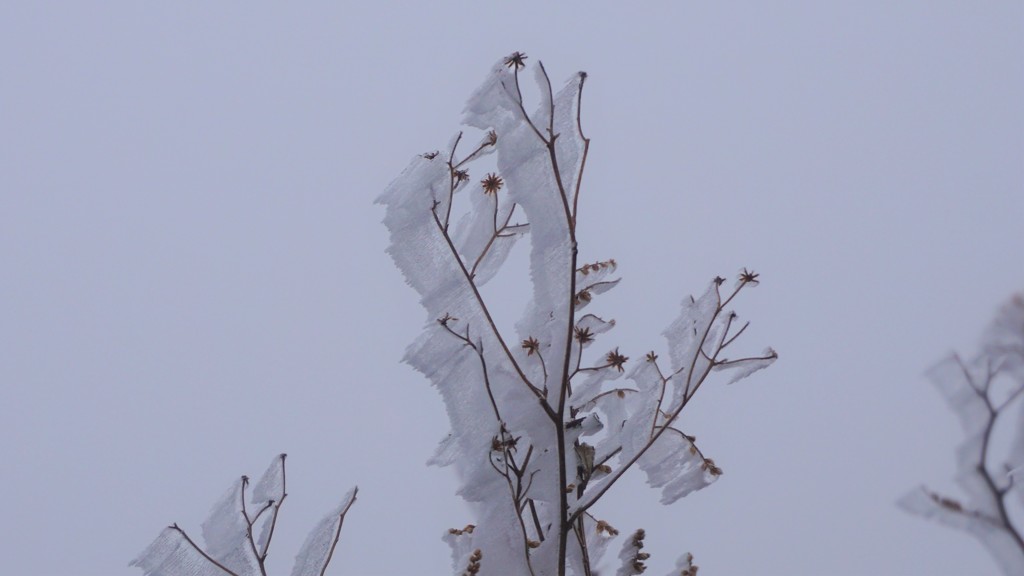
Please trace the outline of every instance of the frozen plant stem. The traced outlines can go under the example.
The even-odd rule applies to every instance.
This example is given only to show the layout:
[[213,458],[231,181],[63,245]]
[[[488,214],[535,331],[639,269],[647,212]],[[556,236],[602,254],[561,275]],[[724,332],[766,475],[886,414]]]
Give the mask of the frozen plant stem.
[[[733,382],[775,361],[774,351],[730,360],[720,356],[747,327],[734,330],[736,314],[726,308],[744,287],[757,285],[757,274],[744,270],[724,302],[716,279],[702,296],[684,301],[681,316],[666,330],[672,369],[665,377],[653,352],[626,374],[627,357],[616,348],[594,361],[586,350],[615,322],[579,312],[597,296],[616,286],[614,259],[581,265],[576,232],[581,185],[591,143],[582,130],[581,109],[585,73],[579,73],[557,93],[543,64],[534,67],[541,97],[535,113],[528,114],[520,81],[527,56],[517,52],[501,61],[467,104],[465,123],[486,133],[480,144],[460,159],[458,149],[465,135],[460,131],[445,151],[419,155],[378,200],[387,207],[384,221],[391,234],[389,252],[406,279],[418,291],[431,323],[406,352],[405,360],[431,380],[444,398],[453,429],[431,462],[458,467],[462,481],[460,493],[471,504],[478,523],[444,536],[453,549],[453,567],[459,574],[469,566],[486,573],[589,576],[617,531],[589,511],[629,468],[640,467],[668,504],[713,482],[721,472],[677,426],[683,409],[712,372],[731,372]],[[497,325],[481,288],[495,276],[515,242],[529,234],[532,299],[516,326],[515,341]],[[498,165],[474,186],[469,171],[475,162],[495,152]],[[633,380],[634,386],[613,386],[622,374]]]
[[[206,547],[199,546],[177,523],[169,526],[158,537],[131,565],[141,568],[147,576],[190,576],[196,574],[222,573],[226,576],[267,576],[266,561],[277,524],[279,510],[287,495],[286,488],[285,453],[277,456],[250,492],[249,477],[243,476],[215,506],[201,528]],[[323,519],[308,536],[296,559],[292,576],[323,576],[338,544],[344,519],[355,501],[358,489],[354,488],[337,508]]]
[[[968,532],[984,544],[1007,576],[1024,573],[1024,538],[1018,522],[1023,515],[1024,491],[1019,477],[1024,463],[1024,372],[1024,296],[1018,295],[1005,305],[996,320],[988,330],[980,354],[968,360],[953,354],[930,370],[929,375],[959,419],[967,437],[957,452],[958,481],[968,498],[963,502],[922,487],[904,496],[898,504],[907,511]],[[1015,440],[1007,453],[994,455],[993,441],[999,428],[1014,430]]]

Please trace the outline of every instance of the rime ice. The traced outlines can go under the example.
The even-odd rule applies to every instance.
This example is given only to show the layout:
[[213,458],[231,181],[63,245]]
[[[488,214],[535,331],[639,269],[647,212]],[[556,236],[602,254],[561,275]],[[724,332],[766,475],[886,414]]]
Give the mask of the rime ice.
[[[1014,520],[1015,515],[1011,508],[1024,502],[1024,485],[1016,471],[1024,460],[1024,403],[1020,399],[1024,392],[1024,296],[1016,295],[1001,311],[986,333],[982,349],[976,358],[967,361],[956,355],[946,358],[929,371],[928,375],[958,418],[965,434],[965,441],[956,449],[957,482],[968,498],[964,501],[936,493],[922,487],[905,495],[897,504],[906,511],[967,532],[979,540],[990,552],[1007,576],[1024,574],[1024,535]],[[997,426],[1015,426],[1015,438],[1007,454],[995,455],[991,441]]]
[[[386,207],[384,222],[390,233],[389,253],[428,313],[424,331],[407,349],[404,360],[427,377],[442,397],[452,426],[430,463],[454,466],[460,477],[459,493],[473,508],[473,526],[450,530],[444,539],[452,546],[454,572],[479,569],[482,574],[584,574],[597,565],[615,531],[595,516],[591,507],[633,464],[642,469],[667,504],[710,484],[722,472],[679,427],[679,414],[713,371],[728,371],[734,382],[775,361],[775,352],[729,360],[723,354],[745,327],[726,306],[744,287],[756,284],[756,274],[745,272],[723,300],[720,281],[714,281],[699,299],[687,298],[676,321],[665,331],[671,367],[661,368],[654,353],[631,357],[612,346],[592,360],[596,345],[615,325],[614,320],[578,312],[617,283],[615,260],[582,262],[576,241],[576,213],[589,141],[584,137],[578,113],[585,74],[574,75],[560,90],[553,87],[542,64],[532,65],[541,101],[529,114],[521,92],[526,57],[518,52],[496,64],[465,106],[463,123],[484,133],[478,142],[460,132],[445,150],[417,157],[377,200]],[[531,297],[512,333],[500,330],[480,288],[494,278],[516,241],[529,237]],[[475,160],[495,152],[497,172],[473,175],[469,168]],[[630,384],[617,385],[625,373]]]

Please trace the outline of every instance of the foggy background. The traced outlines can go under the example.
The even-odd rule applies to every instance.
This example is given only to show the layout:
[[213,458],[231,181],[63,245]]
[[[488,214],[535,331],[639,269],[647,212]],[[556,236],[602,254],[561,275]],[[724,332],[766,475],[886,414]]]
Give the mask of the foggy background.
[[[270,556],[274,573],[286,574],[306,532],[355,484],[360,485],[330,575],[450,574],[446,529],[469,523],[449,471],[424,466],[448,425],[439,395],[399,359],[427,318],[387,255],[382,208],[371,203],[415,154],[441,148],[459,128],[461,106],[497,60],[517,49],[544,63],[557,85],[580,69],[590,73],[583,96],[583,126],[592,143],[580,208],[581,260],[616,258],[623,281],[593,309],[619,325],[599,342],[635,358],[664,347],[660,336],[685,296],[746,266],[762,274],[762,284],[741,296],[735,308],[754,323],[742,338],[751,350],[771,344],[781,355],[775,366],[735,385],[704,387],[680,424],[726,472],[716,484],[666,508],[637,475],[623,482],[595,511],[624,533],[645,527],[651,574],[665,573],[686,550],[708,574],[827,575],[996,574],[996,565],[971,537],[899,512],[893,502],[920,483],[959,496],[952,479],[960,427],[922,373],[953,349],[969,354],[999,305],[1024,283],[1024,5],[1017,2],[513,2],[114,2],[5,2],[0,5],[0,487],[5,499],[0,545],[5,574],[123,576],[142,573],[126,566],[165,526],[176,521],[196,536],[209,507],[242,473],[257,477],[278,453],[288,452],[288,497]],[[510,302],[525,288],[509,284]]]

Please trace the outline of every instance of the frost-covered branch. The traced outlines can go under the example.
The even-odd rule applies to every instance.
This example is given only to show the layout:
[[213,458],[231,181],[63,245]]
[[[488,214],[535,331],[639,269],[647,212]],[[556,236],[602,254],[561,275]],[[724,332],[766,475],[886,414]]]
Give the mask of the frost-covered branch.
[[[211,565],[217,569],[230,576],[238,576],[236,573],[226,567],[208,554],[189,537],[188,534],[175,523],[168,527],[165,531],[170,530],[187,543],[189,549],[200,556]],[[132,565],[138,565],[136,560]],[[163,533],[160,537],[163,538]]]
[[[142,569],[147,576],[267,576],[266,561],[277,522],[279,509],[286,497],[285,453],[274,460],[249,494],[249,479],[245,476],[235,483],[215,505],[201,527],[205,547],[199,545],[177,524],[170,525],[130,564]],[[323,576],[336,548],[344,519],[356,498],[357,489],[353,489],[334,512],[330,514],[310,533],[296,558],[292,576]],[[258,510],[254,515],[248,510]]]
[[[967,438],[957,451],[957,481],[967,495],[966,502],[922,487],[904,496],[898,504],[907,511],[968,532],[984,544],[1007,575],[1024,574],[1024,489],[1014,476],[1024,462],[1024,393],[1024,297],[1016,295],[1002,310],[987,332],[981,351],[970,361],[953,354],[930,370],[929,375],[959,419]],[[1006,454],[995,455],[997,429],[1013,430],[1015,440]]]
[[[441,202],[435,199],[431,207],[434,221],[465,281],[465,285],[471,289],[479,306],[479,309],[499,344],[505,352],[508,361],[516,371],[523,383],[539,398],[544,399],[538,388],[534,386],[519,366],[517,361],[512,355],[501,333],[496,326],[484,299],[480,294],[476,272],[479,262],[490,248],[496,237],[489,238],[487,247],[480,251],[480,257],[473,265],[473,271],[468,270],[464,261],[448,229],[454,194],[459,183],[468,179],[468,173],[454,168],[452,164],[456,148],[461,137],[461,132],[453,144],[449,161],[449,185],[448,200],[445,204],[446,213],[443,223],[438,213],[437,209]],[[497,139],[493,131],[488,133],[487,141],[493,146]],[[481,145],[472,155],[478,154],[483,147]]]
[[[665,377],[653,352],[634,366],[618,346],[594,357],[591,345],[615,326],[615,321],[579,312],[618,283],[614,259],[580,265],[576,235],[582,179],[591,143],[582,130],[581,109],[585,73],[576,74],[558,90],[541,62],[533,66],[540,100],[531,114],[524,100],[520,73],[527,69],[525,53],[516,52],[500,61],[466,105],[464,123],[485,133],[482,143],[461,160],[455,151],[465,132],[458,132],[444,157],[438,152],[417,156],[377,201],[386,206],[384,221],[392,237],[388,251],[407,281],[419,293],[430,322],[405,354],[405,361],[429,378],[444,399],[452,428],[430,462],[457,467],[461,481],[459,492],[471,505],[476,523],[444,536],[452,547],[454,572],[590,576],[616,531],[588,511],[630,468],[639,467],[667,504],[711,483],[720,471],[677,426],[680,414],[714,372],[729,372],[734,382],[775,361],[774,351],[729,360],[721,355],[747,328],[728,307],[743,289],[757,284],[757,275],[745,269],[724,301],[719,294],[720,278],[699,298],[685,299],[679,318],[665,331],[672,371]],[[503,265],[516,241],[530,235],[529,272],[532,298],[513,327],[497,325],[485,287]],[[497,160],[481,169],[480,187],[468,186],[471,171],[493,152]],[[614,381],[625,374],[634,384],[620,387]]]

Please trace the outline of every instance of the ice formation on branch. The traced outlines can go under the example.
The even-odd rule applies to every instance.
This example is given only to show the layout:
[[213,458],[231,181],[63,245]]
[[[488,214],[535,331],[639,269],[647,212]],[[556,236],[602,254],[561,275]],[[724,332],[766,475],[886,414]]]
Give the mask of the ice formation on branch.
[[[968,498],[962,501],[922,488],[909,492],[898,503],[907,511],[968,532],[983,544],[1008,576],[1024,574],[1024,542],[1020,524],[1024,510],[1024,483],[1019,471],[1024,463],[1024,380],[1024,295],[1018,294],[1005,305],[985,335],[981,352],[970,361],[953,354],[934,367],[927,373],[960,421],[966,437],[956,452],[958,474],[956,480]],[[1002,427],[1013,427],[1013,438],[1008,453],[994,454],[994,439]]]
[[[233,485],[215,505],[201,527],[205,546],[201,546],[176,524],[167,527],[131,564],[142,569],[147,576],[267,576],[265,563],[277,523],[279,510],[286,497],[285,454],[280,454],[271,464],[248,496],[249,480],[245,475]],[[356,499],[357,489],[353,488],[343,499],[339,506],[322,520],[308,536],[295,561],[292,576],[323,576],[334,552],[345,516]]]
[[[587,75],[578,73],[556,92],[541,62],[533,67],[541,102],[528,114],[520,84],[527,57],[517,52],[497,63],[466,104],[464,123],[482,134],[473,145],[461,131],[444,150],[418,155],[377,201],[386,207],[384,222],[390,233],[389,254],[420,298],[429,318],[423,333],[408,347],[404,360],[427,377],[441,393],[452,427],[430,463],[455,466],[461,480],[459,494],[472,506],[475,524],[448,532],[456,574],[472,568],[482,574],[589,575],[617,530],[592,515],[591,506],[635,463],[668,504],[711,483],[722,472],[679,427],[679,415],[712,372],[727,372],[733,382],[771,364],[777,355],[769,349],[756,356],[727,359],[724,354],[747,326],[727,307],[740,291],[757,284],[757,274],[744,270],[733,288],[722,291],[723,278],[715,278],[699,298],[687,298],[677,319],[666,329],[669,365],[665,368],[653,352],[632,362],[615,348],[602,355],[587,351],[615,322],[579,311],[616,284],[614,259],[581,264],[576,238],[577,210],[589,145],[580,121],[581,92]],[[506,260],[514,244],[528,234],[531,298],[512,332],[498,327],[483,289]],[[470,175],[470,166],[490,154],[497,171]],[[616,384],[623,374],[630,383]]]

